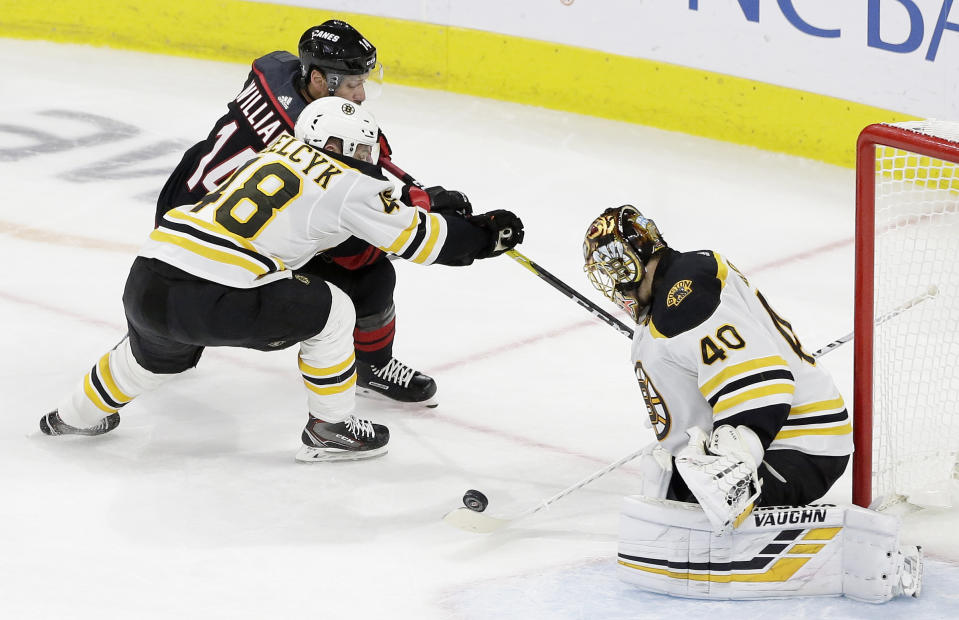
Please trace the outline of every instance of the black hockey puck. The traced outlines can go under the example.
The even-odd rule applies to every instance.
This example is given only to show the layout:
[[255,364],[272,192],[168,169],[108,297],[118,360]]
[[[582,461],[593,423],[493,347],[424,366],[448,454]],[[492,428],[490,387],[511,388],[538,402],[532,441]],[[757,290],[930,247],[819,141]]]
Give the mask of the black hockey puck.
[[476,512],[482,512],[488,507],[488,500],[482,492],[471,489],[466,492],[463,497],[463,503],[467,508]]

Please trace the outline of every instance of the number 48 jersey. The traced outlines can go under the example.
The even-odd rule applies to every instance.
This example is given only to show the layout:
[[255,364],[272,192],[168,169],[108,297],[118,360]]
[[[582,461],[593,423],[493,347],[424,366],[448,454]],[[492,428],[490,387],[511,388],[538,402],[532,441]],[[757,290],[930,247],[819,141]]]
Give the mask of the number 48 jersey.
[[140,251],[140,256],[158,259],[201,278],[238,288],[251,288],[289,276],[319,252],[337,245],[354,235],[387,252],[421,264],[463,264],[462,257],[473,257],[489,243],[489,233],[459,217],[454,221],[392,199],[393,184],[383,177],[376,166],[315,149],[283,132],[266,150],[239,168],[225,183],[194,205],[180,206],[167,212]]
[[802,347],[789,322],[775,312],[762,294],[731,264],[713,251],[679,253],[668,250],[656,268],[652,304],[648,317],[634,337],[631,356],[651,421],[661,445],[675,456],[687,443],[686,429],[697,426],[708,432],[723,424],[746,425],[756,432],[767,449],[792,449],[815,455],[838,456],[852,453],[852,430],[845,404],[832,379]]

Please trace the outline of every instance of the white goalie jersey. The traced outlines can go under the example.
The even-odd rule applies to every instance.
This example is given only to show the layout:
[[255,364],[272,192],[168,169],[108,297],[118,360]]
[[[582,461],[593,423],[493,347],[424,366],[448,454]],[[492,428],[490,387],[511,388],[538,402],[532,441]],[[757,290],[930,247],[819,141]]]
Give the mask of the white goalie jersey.
[[166,213],[138,255],[158,259],[196,276],[233,287],[249,288],[287,277],[321,251],[334,247],[355,235],[387,252],[417,263],[430,264],[437,259],[448,238],[446,218],[392,199],[393,184],[384,178],[376,178],[325,152],[316,149],[284,133],[262,152],[237,170],[227,181],[196,204],[178,207]]
[[840,456],[852,453],[852,428],[843,400],[831,378],[802,347],[789,322],[776,313],[761,294],[730,263],[712,251],[674,253],[664,259],[656,269],[652,307],[644,325],[635,332],[631,356],[653,428],[662,446],[674,456],[687,444],[686,430],[696,425],[708,433],[722,424],[750,426],[770,449],[792,449],[815,455]]

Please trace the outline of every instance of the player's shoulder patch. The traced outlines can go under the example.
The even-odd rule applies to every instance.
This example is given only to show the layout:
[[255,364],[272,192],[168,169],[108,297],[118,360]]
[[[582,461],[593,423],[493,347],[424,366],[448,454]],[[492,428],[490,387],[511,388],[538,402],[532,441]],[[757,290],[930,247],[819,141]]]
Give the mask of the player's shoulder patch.
[[720,296],[726,275],[725,263],[712,251],[705,250],[678,254],[666,266],[666,270],[661,277],[657,273],[657,284],[650,313],[650,320],[653,333],[663,337],[674,337],[703,323],[714,313],[720,302]]

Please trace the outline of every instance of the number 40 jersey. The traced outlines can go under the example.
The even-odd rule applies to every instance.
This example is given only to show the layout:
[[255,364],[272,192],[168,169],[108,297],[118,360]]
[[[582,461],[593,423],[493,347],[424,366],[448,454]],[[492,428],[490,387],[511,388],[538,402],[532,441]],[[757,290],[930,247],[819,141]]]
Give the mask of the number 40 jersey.
[[852,429],[844,403],[831,377],[802,347],[789,322],[775,312],[761,293],[725,259],[712,251],[678,252],[668,250],[655,270],[652,305],[646,321],[634,335],[631,357],[653,427],[662,446],[675,456],[687,443],[686,429],[697,426],[708,432],[722,424],[746,425],[756,432],[767,449],[792,449],[815,455],[840,456],[852,453]]

